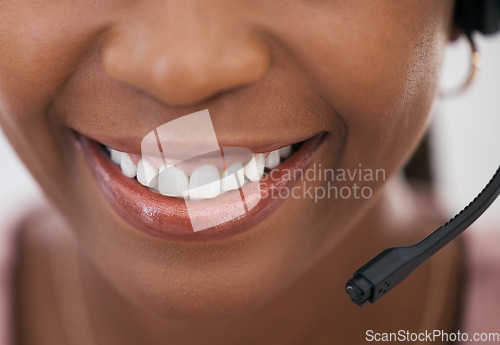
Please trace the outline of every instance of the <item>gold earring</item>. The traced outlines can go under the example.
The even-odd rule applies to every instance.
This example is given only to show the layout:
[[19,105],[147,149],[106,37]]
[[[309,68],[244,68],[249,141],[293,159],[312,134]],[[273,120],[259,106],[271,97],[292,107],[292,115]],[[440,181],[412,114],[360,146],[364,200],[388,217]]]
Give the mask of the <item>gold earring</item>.
[[439,94],[440,98],[446,98],[455,97],[460,95],[464,93],[472,84],[476,76],[478,71],[481,67],[481,56],[479,51],[472,37],[472,33],[466,33],[465,36],[469,44],[471,52],[470,66],[469,73],[465,81],[458,87],[454,89],[448,90],[441,90]]

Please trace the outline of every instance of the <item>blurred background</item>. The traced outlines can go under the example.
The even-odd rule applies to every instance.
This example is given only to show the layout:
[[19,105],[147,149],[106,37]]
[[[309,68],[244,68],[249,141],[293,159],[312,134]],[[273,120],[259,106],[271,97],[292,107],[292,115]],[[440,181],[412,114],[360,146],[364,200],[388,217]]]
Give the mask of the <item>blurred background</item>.
[[[468,91],[460,97],[440,100],[437,104],[430,134],[430,142],[433,154],[432,165],[438,195],[451,217],[466,205],[481,191],[497,169],[500,162],[500,34],[490,38],[476,35],[475,39],[482,56],[482,67],[474,83]],[[444,61],[441,87],[445,89],[456,87],[466,76],[470,62],[470,49],[465,37],[449,45]],[[476,223],[477,228],[500,230],[500,199],[496,201]]]
[[[493,38],[475,37],[482,55],[482,68],[474,83],[467,93],[457,98],[439,100],[436,104],[429,138],[432,152],[432,169],[438,196],[450,216],[459,211],[475,197],[491,177],[500,163],[500,34]],[[15,154],[0,130],[0,160],[2,168],[0,172],[0,228],[17,218],[31,206],[41,201],[43,197],[37,185]],[[467,75],[470,58],[470,49],[465,39],[460,39],[448,47],[445,58],[441,85],[444,90],[458,86]],[[477,223],[477,228],[500,230],[500,199],[494,204]]]

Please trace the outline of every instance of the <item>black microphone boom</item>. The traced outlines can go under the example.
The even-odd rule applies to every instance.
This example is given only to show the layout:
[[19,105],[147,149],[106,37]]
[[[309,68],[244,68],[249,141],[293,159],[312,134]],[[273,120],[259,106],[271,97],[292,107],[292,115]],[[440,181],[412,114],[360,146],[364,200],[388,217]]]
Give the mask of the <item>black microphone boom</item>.
[[490,206],[500,193],[500,165],[495,174],[480,194],[458,214],[419,243],[411,246],[386,249],[354,273],[353,277],[346,283],[346,291],[353,302],[361,306],[368,301],[374,303],[407,277],[412,271],[469,227]]

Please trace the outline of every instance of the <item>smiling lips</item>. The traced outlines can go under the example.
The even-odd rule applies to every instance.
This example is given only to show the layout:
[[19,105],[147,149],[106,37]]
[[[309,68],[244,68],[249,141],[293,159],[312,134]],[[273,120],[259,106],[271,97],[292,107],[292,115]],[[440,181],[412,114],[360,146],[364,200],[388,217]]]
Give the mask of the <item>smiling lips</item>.
[[236,235],[255,225],[261,221],[282,202],[281,193],[272,193],[282,188],[290,188],[294,180],[295,171],[303,169],[309,164],[322,141],[324,135],[320,134],[297,145],[286,146],[266,153],[256,153],[245,156],[229,148],[223,148],[223,157],[222,162],[208,155],[185,162],[176,162],[167,158],[160,159],[117,151],[81,135],[77,136],[98,185],[104,196],[119,215],[137,230],[170,241],[211,241]]

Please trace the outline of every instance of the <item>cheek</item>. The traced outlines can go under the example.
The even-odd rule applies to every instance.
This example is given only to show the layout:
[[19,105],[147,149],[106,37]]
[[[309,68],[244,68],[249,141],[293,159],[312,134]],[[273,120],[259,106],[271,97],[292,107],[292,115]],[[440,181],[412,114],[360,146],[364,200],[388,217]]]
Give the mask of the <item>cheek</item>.
[[35,110],[42,111],[41,107],[46,106],[53,98],[89,48],[89,43],[99,31],[98,16],[91,16],[90,10],[70,8],[69,4],[56,6],[52,4],[33,6],[22,2],[9,4],[2,9],[2,20],[0,24],[0,44],[1,48],[0,61],[0,79],[3,98],[10,109],[15,109],[22,114],[28,114],[28,110]]
[[429,35],[421,34],[406,42],[383,42],[375,56],[369,57],[370,63],[364,64],[360,61],[364,57],[358,56],[346,62],[343,72],[353,77],[340,89],[334,88],[333,99],[339,99],[337,110],[346,124],[347,134],[344,154],[345,164],[349,166],[360,163],[370,165],[374,168],[384,168],[390,172],[407,160],[416,147],[427,127],[430,112],[437,90],[438,71],[440,66],[443,43],[438,35]]
[[345,167],[355,167],[361,164],[393,170],[409,156],[424,133],[437,89],[437,81],[443,52],[447,37],[447,29],[450,21],[452,1],[399,2],[379,0],[372,3],[354,1],[326,12],[327,16],[318,12],[314,24],[303,23],[295,29],[295,36],[287,36],[286,43],[293,48],[296,63],[334,111],[334,116],[338,116],[346,126],[346,137],[341,165]]
[[91,47],[89,44],[100,30],[98,17],[88,9],[70,7],[70,3],[56,4],[49,2],[35,5],[31,2],[21,0],[2,3],[0,26],[0,124],[20,157],[44,189],[58,190],[60,186],[54,185],[55,178],[66,170],[61,155],[70,153],[63,151],[69,146],[61,141],[68,139],[58,137],[59,129],[63,124],[61,119],[52,118],[47,114],[52,101],[78,64],[81,59]]
[[[374,55],[370,56],[371,51],[364,56],[357,55],[345,62],[344,67],[340,73],[343,80],[350,76],[350,80],[339,87],[334,84],[331,95],[336,109],[346,124],[347,132],[343,164],[350,166],[360,163],[370,165],[374,168],[384,168],[391,171],[408,159],[426,130],[432,105],[437,91],[437,82],[443,44],[437,35],[421,35],[408,42],[382,42]],[[370,63],[361,63],[367,56]]]

